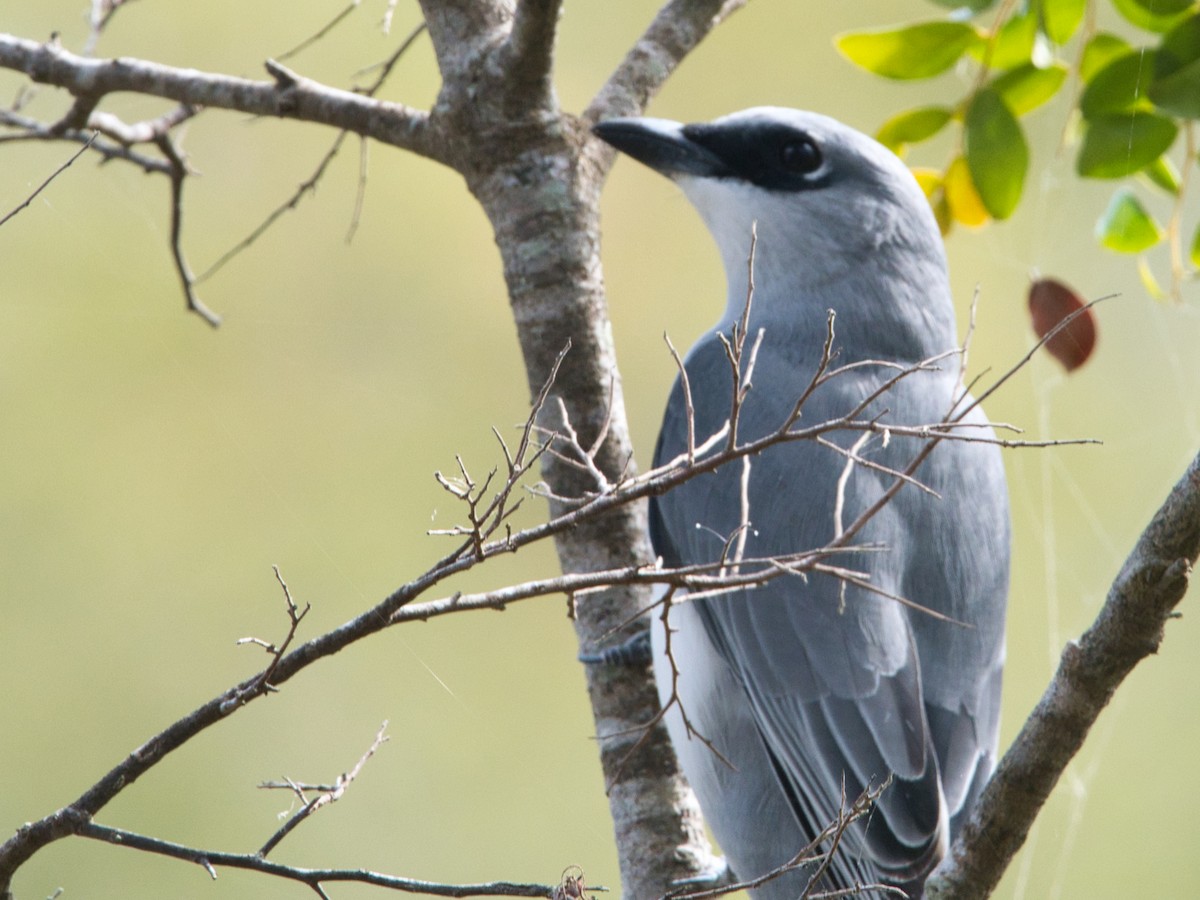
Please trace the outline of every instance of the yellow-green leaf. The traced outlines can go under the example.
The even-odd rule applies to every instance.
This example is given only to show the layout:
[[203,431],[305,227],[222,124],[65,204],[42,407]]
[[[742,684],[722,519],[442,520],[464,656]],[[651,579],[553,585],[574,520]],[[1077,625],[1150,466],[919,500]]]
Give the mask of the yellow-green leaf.
[[1121,189],[1115,193],[1106,210],[1097,223],[1095,232],[1097,240],[1108,249],[1121,253],[1134,254],[1140,253],[1159,243],[1163,236],[1163,230],[1133,193],[1127,189]]
[[1169,157],[1161,156],[1149,165],[1142,169],[1138,174],[1145,177],[1151,183],[1173,196],[1178,196],[1180,190],[1179,173]]
[[1088,122],[1076,163],[1076,170],[1081,176],[1096,178],[1121,178],[1137,172],[1153,162],[1170,148],[1178,132],[1178,127],[1172,119],[1144,112],[1100,116]]
[[1153,51],[1141,48],[1115,58],[1093,75],[1080,99],[1080,111],[1088,119],[1135,109],[1151,110],[1151,104],[1147,94],[1153,74]]
[[1192,265],[1200,269],[1200,224],[1198,224],[1195,233],[1194,233],[1189,255]]
[[1056,44],[1062,45],[1067,43],[1077,30],[1083,19],[1086,10],[1087,0],[1042,0],[1040,7],[1042,31]]
[[952,111],[946,107],[936,106],[926,106],[902,112],[890,118],[881,126],[876,135],[878,141],[898,153],[908,144],[921,142],[937,134],[951,119]]
[[1161,110],[1186,118],[1200,119],[1200,12],[1182,21],[1165,36],[1154,57],[1153,78],[1148,89],[1149,96]]
[[1039,68],[1030,63],[1019,66],[998,77],[989,86],[999,94],[1014,115],[1019,117],[1038,107],[1053,97],[1065,80],[1068,70],[1067,66],[1058,61],[1045,68]]
[[1085,83],[1090,82],[1095,75],[1115,59],[1128,53],[1132,50],[1131,45],[1123,39],[1115,35],[1104,32],[1097,32],[1088,42],[1083,53],[1080,66],[1080,77]]
[[944,191],[950,215],[956,222],[969,227],[980,227],[986,224],[990,217],[971,178],[967,164],[963,157],[957,157],[951,163],[945,172]]
[[835,37],[835,46],[850,61],[869,71],[884,77],[903,80],[927,78],[938,74],[953,66],[966,50],[979,42],[980,36],[971,24],[959,22],[934,21],[892,30],[844,33]]
[[1005,70],[1031,61],[1037,32],[1037,16],[1031,11],[1006,20],[990,44],[986,39],[982,39],[975,46],[968,48],[972,56],[981,61],[986,61],[990,68]]
[[995,219],[1005,219],[1012,213],[1020,199],[1029,158],[1028,148],[1021,127],[1007,106],[994,90],[984,89],[977,93],[966,113],[964,123],[964,151],[971,178],[988,213]]

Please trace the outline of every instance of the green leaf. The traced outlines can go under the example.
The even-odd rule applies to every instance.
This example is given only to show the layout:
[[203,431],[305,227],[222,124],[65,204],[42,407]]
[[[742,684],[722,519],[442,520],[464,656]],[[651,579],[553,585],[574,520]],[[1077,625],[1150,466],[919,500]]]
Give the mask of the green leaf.
[[964,8],[969,9],[973,14],[985,10],[994,5],[997,0],[931,0],[937,5],[951,9],[959,9]]
[[1005,70],[1031,61],[1037,33],[1037,18],[1033,11],[1007,19],[989,46],[988,39],[981,38],[976,45],[968,48],[972,56],[981,62],[985,61],[990,68]]
[[901,80],[928,78],[938,74],[953,66],[966,50],[980,41],[979,34],[971,24],[957,22],[937,21],[919,24],[895,30],[844,33],[835,37],[835,46],[849,60],[859,66],[883,77]]
[[1163,236],[1163,230],[1147,211],[1132,191],[1122,188],[1115,193],[1106,210],[1097,223],[1095,232],[1097,240],[1105,247],[1116,252],[1132,254],[1140,253],[1159,243]]
[[1142,29],[1158,33],[1164,33],[1170,30],[1186,13],[1195,0],[1111,0],[1113,7],[1129,22]]
[[1198,224],[1192,242],[1189,255],[1191,264],[1200,269],[1200,224]]
[[1066,44],[1075,33],[1082,21],[1086,10],[1087,0],[1042,0],[1040,7],[1041,26],[1044,34],[1057,45]]
[[1012,112],[1018,117],[1025,114],[1046,102],[1058,91],[1065,79],[1068,72],[1067,66],[1058,61],[1045,68],[1039,68],[1030,63],[1019,66],[996,78],[990,85],[991,89],[997,92]]
[[986,88],[977,93],[966,113],[964,124],[964,151],[971,178],[988,213],[995,219],[1005,219],[1014,211],[1020,198],[1029,158],[1028,148],[1020,126],[1008,107],[995,91]]
[[1098,32],[1090,39],[1085,47],[1080,66],[1080,77],[1086,83],[1091,81],[1094,76],[1111,62],[1117,58],[1124,55],[1132,50],[1131,45],[1123,39],[1115,35],[1103,32]]
[[1141,171],[1138,175],[1144,175],[1148,181],[1173,196],[1178,196],[1180,191],[1179,174],[1174,165],[1168,157],[1161,156]]
[[1115,58],[1093,75],[1080,100],[1080,112],[1087,119],[1138,109],[1150,110],[1151,106],[1147,93],[1153,74],[1153,51],[1143,48]]
[[1190,119],[1200,119],[1200,13],[1183,20],[1165,36],[1155,55],[1152,80],[1148,89],[1149,97],[1164,111]]
[[876,139],[897,154],[908,144],[917,143],[928,139],[938,133],[952,118],[952,110],[938,106],[926,106],[902,112],[890,118],[881,126],[876,135]]
[[1081,176],[1096,178],[1121,178],[1138,171],[1151,163],[1169,149],[1177,134],[1179,128],[1172,119],[1144,112],[1096,117],[1088,123],[1076,162],[1076,170]]

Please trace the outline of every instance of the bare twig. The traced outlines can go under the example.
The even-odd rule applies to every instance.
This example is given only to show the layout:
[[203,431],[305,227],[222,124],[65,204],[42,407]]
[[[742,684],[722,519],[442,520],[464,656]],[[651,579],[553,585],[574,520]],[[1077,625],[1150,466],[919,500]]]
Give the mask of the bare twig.
[[[340,799],[359,774],[366,763],[388,738],[385,734],[387,723],[386,719],[379,729],[372,743],[350,771],[339,776],[333,785],[322,789],[317,796],[305,802],[304,806],[289,818],[258,851],[258,857],[265,857],[296,827],[324,807]],[[289,781],[288,785],[304,799],[303,788]]]
[[[121,846],[192,862],[203,867],[215,878],[215,868],[222,867],[253,871],[305,884],[317,889],[322,884],[336,882],[364,884],[403,892],[454,898],[495,896],[552,898],[558,885],[508,882],[493,882],[470,884],[449,884],[399,877],[362,869],[320,869],[286,865],[252,854],[236,854],[195,848],[88,821],[76,831],[81,836]],[[589,887],[600,892],[602,887]]]
[[356,77],[377,69],[381,70],[374,82],[365,87],[354,87],[353,91],[372,97],[386,82],[395,66],[419,37],[428,30],[425,23],[421,22],[414,28],[396,50],[384,61],[366,67],[355,72]]
[[213,327],[219,326],[221,319],[201,301],[194,290],[194,278],[184,256],[181,242],[183,209],[182,196],[183,186],[188,173],[186,164],[169,134],[163,133],[154,141],[167,160],[170,167],[171,201],[171,218],[170,241],[173,260],[186,300],[188,310],[195,313]]
[[204,282],[219,271],[234,258],[252,245],[285,213],[296,208],[304,195],[315,192],[317,185],[349,134],[341,130],[310,176],[298,186],[291,196],[268,214],[261,223],[202,272],[194,278],[195,285]]
[[344,239],[346,244],[351,244],[360,223],[365,200],[369,166],[369,143],[364,139],[360,138],[359,143],[360,150],[359,157],[359,176],[357,180],[353,207],[350,222]]
[[244,113],[315,122],[351,131],[436,160],[443,149],[427,130],[428,113],[398,103],[379,101],[330,87],[297,76],[282,82],[279,77],[266,82],[172,67],[128,57],[117,60],[93,60],[69,52],[52,42],[40,43],[0,33],[0,68],[23,72],[35,82],[60,87],[76,95],[100,96],[125,91],[161,97],[192,106],[230,109]]
[[91,56],[104,30],[118,10],[132,0],[92,0],[89,22],[90,29],[88,38],[82,51],[84,56]]
[[81,144],[90,144],[92,150],[100,155],[104,162],[115,160],[125,161],[137,166],[147,173],[169,175],[170,169],[167,163],[159,159],[135,152],[126,146],[99,139],[94,130],[69,128],[53,130],[59,123],[51,126],[19,114],[13,110],[0,110],[0,125],[18,129],[17,133],[0,135],[0,143],[12,143],[32,141],[62,141]]
[[96,135],[93,133],[86,143],[52,173],[29,195],[19,204],[0,219],[0,227],[18,213],[29,206],[34,199],[57,177],[68,168],[91,147]]
[[[108,136],[122,145],[129,146],[141,143],[152,143],[199,113],[200,109],[186,104],[182,104],[173,108],[159,117],[134,123],[126,123],[115,115],[101,111],[90,111],[85,121],[88,126]],[[68,130],[73,124],[69,118],[51,128],[57,128],[61,125],[60,131]]]
[[359,7],[361,0],[353,0],[339,12],[325,25],[317,31],[284,53],[274,57],[277,61],[284,61],[297,55],[326,36]]
[[308,603],[302,611],[296,605],[277,565],[273,565],[272,569],[284,596],[289,623],[288,630],[283,641],[277,646],[260,638],[250,637],[239,639],[236,644],[252,644],[262,648],[272,655],[271,663],[246,690],[242,697],[231,698],[231,702],[243,702],[257,695],[263,690],[274,690],[272,678],[280,662],[293,640],[300,624],[312,607]]
[[[610,116],[633,115],[643,112],[649,100],[654,96],[682,61],[722,21],[745,4],[748,0],[670,0],[659,11],[655,18],[613,73],[583,114],[589,124]],[[604,151],[610,160],[613,154]]]
[[[274,225],[284,214],[297,208],[301,200],[308,194],[315,194],[316,189],[350,132],[344,128],[338,134],[309,177],[298,185],[295,192],[273,210],[248,234],[232,247],[223,253],[219,258],[193,280],[197,284],[204,282],[254,243]],[[373,97],[382,87],[401,58],[425,30],[425,26],[422,22],[408,36],[387,60],[371,68],[379,68],[380,72],[372,83],[364,87],[356,87],[353,91],[367,97]],[[363,141],[360,150],[360,174],[353,213],[346,237],[347,243],[351,240],[357,228],[365,196],[367,143]],[[358,75],[368,70],[361,70]]]
[[688,373],[681,357],[665,331],[663,337],[677,367],[684,401],[687,431],[687,460],[688,466],[694,464],[696,455],[695,413]]

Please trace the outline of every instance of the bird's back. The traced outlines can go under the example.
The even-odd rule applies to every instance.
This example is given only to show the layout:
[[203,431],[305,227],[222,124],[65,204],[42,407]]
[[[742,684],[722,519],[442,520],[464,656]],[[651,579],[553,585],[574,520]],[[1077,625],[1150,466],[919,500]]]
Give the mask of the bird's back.
[[[875,591],[823,574],[781,577],[758,589],[690,603],[675,611],[684,681],[697,674],[684,697],[685,712],[736,766],[730,770],[699,742],[673,734],[688,773],[738,877],[751,878],[788,859],[837,817],[842,800],[894,776],[865,829],[857,827],[846,834],[827,887],[882,880],[899,885],[919,881],[944,853],[954,819],[968,806],[993,764],[1003,646],[1008,529],[1001,468],[995,446],[944,441],[915,474],[938,498],[907,484],[850,542],[873,549],[827,557],[826,563],[854,572]],[[824,438],[846,452],[810,441],[779,444],[750,459],[746,559],[776,557],[824,547],[878,500],[921,447],[915,438],[872,436],[854,451],[860,431],[831,431]],[[687,483],[652,503],[654,547],[668,565],[719,559],[742,524],[742,462]],[[815,371],[821,346],[797,347],[798,336],[767,322],[739,432],[743,441],[759,438],[781,426]],[[955,359],[943,371],[914,373],[857,417],[899,425],[934,425],[948,412],[958,382]],[[712,333],[688,355],[689,382],[706,386],[693,400],[697,442],[718,430],[729,416],[732,380],[724,348]],[[844,416],[896,370],[865,365],[831,380],[809,398],[799,425],[810,426]],[[687,416],[681,385],[675,384],[655,457],[659,465],[687,450]],[[808,875],[803,873],[760,891],[766,897],[796,896]],[[932,614],[914,611],[894,597],[928,608]],[[865,461],[849,464],[850,451]]]

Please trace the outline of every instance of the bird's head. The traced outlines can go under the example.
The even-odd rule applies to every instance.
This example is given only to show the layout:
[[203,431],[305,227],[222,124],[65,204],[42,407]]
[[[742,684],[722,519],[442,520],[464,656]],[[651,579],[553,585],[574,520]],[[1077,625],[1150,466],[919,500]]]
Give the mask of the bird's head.
[[675,181],[698,210],[718,244],[729,280],[731,297],[743,292],[752,225],[758,233],[755,261],[756,283],[770,291],[773,285],[789,294],[827,295],[831,284],[865,282],[892,283],[888,289],[895,297],[895,282],[910,279],[927,293],[932,281],[942,294],[946,280],[944,251],[938,228],[925,197],[909,170],[893,153],[866,135],[821,114],[762,106],[733,114],[708,123],[687,125],[653,118],[617,118],[596,124],[595,133],[606,142]]

